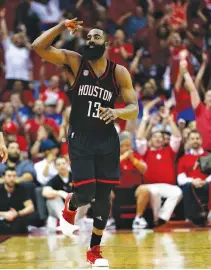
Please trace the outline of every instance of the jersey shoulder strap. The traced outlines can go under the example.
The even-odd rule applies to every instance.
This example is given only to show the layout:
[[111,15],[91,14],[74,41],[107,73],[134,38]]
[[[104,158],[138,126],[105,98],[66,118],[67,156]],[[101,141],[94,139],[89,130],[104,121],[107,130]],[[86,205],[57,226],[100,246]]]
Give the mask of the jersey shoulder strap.
[[70,91],[74,90],[75,86],[76,86],[79,79],[82,71],[84,67],[84,60],[85,59],[81,58],[81,62],[79,68],[74,82],[70,88]]

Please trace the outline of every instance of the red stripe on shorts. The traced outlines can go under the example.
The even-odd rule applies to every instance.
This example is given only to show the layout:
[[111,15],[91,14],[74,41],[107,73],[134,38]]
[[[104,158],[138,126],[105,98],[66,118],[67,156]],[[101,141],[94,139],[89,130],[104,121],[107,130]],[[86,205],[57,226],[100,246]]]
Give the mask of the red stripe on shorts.
[[96,182],[96,179],[90,179],[88,180],[80,180],[80,182],[74,183],[74,180],[73,182],[73,186],[76,187],[82,185]]
[[97,179],[98,182],[110,184],[120,184],[120,181],[118,180],[109,180]]

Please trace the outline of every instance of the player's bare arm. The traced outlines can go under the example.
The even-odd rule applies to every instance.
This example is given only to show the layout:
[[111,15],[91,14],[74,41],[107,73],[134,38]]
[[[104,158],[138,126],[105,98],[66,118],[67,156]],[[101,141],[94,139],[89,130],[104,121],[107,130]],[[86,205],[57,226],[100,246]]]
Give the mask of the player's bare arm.
[[8,151],[5,144],[3,134],[4,133],[0,132],[0,157],[2,162],[5,163],[7,161],[8,155]]
[[75,18],[71,20],[66,20],[45,32],[34,41],[31,46],[32,50],[33,50],[40,56],[47,61],[54,64],[59,65],[69,65],[74,73],[74,75],[76,75],[79,67],[81,59],[81,55],[75,52],[59,49],[54,48],[56,47],[51,46],[54,40],[60,33],[68,28],[70,32],[70,34],[72,34],[80,28],[81,28],[82,21],[77,21],[77,18]]
[[101,110],[100,117],[103,120],[108,124],[109,123],[117,118],[120,118],[124,120],[135,119],[138,115],[139,110],[138,106],[138,102],[136,94],[133,88],[131,77],[128,71],[125,67],[118,65],[117,65],[115,74],[116,76],[116,80],[121,92],[122,99],[126,106],[127,107],[119,109],[103,108],[98,108]]
[[180,62],[180,69],[183,74],[183,75],[185,82],[185,87],[190,93],[191,100],[192,106],[195,110],[197,108],[201,101],[200,98],[198,91],[188,70],[187,63],[188,62],[184,60]]

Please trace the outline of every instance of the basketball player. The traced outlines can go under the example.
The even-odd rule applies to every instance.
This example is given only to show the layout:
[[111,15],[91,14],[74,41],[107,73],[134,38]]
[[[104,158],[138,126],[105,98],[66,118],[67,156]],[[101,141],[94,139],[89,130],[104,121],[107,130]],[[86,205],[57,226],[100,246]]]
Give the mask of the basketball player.
[[[106,225],[110,209],[110,196],[111,190],[114,185],[119,184],[119,139],[113,121],[118,117],[125,120],[137,118],[138,112],[138,107],[136,94],[133,88],[130,75],[126,68],[109,61],[104,56],[105,49],[108,44],[104,32],[98,29],[93,29],[88,33],[83,55],[77,53],[72,51],[56,49],[50,45],[58,35],[67,28],[73,33],[80,28],[82,23],[76,19],[66,20],[54,27],[44,33],[33,42],[32,49],[47,61],[59,65],[65,65],[71,68],[73,78],[69,77],[72,94],[72,108],[70,116],[70,125],[68,135],[69,152],[71,160],[72,173],[75,192],[67,196],[63,213],[63,219],[59,220],[64,234],[68,235],[67,225],[74,230],[74,222],[77,208],[88,204],[95,198],[95,203],[93,211],[93,216],[94,222],[90,248],[87,252],[87,261],[93,265],[102,266],[106,266],[107,262],[101,255],[100,246],[102,235]],[[127,107],[120,109],[113,109],[115,101],[120,94]]]
[[0,162],[6,163],[4,162],[6,162],[8,157],[8,153],[4,140],[3,134],[4,133],[0,132]]

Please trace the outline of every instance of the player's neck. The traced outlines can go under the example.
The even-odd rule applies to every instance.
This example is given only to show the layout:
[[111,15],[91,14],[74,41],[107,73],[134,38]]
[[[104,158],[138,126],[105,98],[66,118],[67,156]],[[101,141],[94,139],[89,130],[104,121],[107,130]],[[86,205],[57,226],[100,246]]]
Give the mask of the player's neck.
[[106,67],[107,63],[107,60],[104,56],[99,59],[95,61],[90,61],[90,60],[88,61],[89,63],[92,67],[94,69],[98,70],[103,68]]

